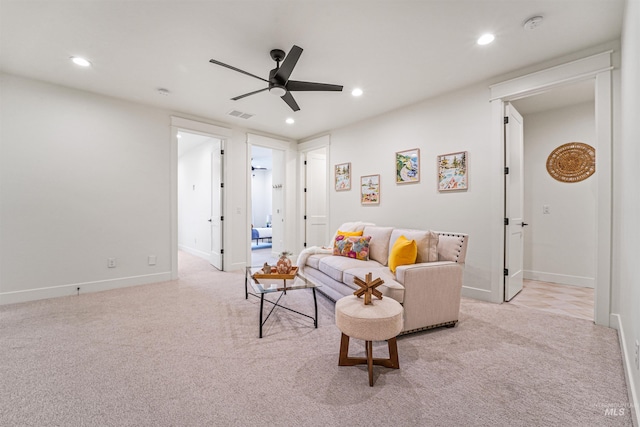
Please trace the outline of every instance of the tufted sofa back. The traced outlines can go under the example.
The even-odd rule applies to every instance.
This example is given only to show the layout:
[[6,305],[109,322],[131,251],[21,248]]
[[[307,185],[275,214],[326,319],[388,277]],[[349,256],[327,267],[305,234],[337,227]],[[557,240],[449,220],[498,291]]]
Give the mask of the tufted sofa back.
[[436,232],[439,236],[437,248],[439,261],[452,261],[458,263],[465,263],[467,248],[469,238],[468,234],[444,232]]

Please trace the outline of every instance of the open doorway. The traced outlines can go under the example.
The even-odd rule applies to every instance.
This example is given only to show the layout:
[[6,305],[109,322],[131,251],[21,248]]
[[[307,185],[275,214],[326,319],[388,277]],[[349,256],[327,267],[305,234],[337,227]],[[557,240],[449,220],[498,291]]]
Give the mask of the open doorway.
[[223,270],[222,232],[222,140],[209,135],[185,131],[178,131],[177,194],[178,234],[177,239],[178,249],[207,260],[217,269]]
[[528,226],[523,228],[523,290],[511,300],[515,304],[533,307],[546,311],[590,320],[594,320],[594,293],[596,272],[597,240],[597,211],[598,189],[597,171],[586,179],[578,182],[562,182],[552,178],[547,169],[547,159],[552,152],[561,145],[573,142],[580,142],[593,147],[597,146],[595,118],[595,79],[591,79],[577,83],[563,86],[541,94],[511,102],[523,117],[524,128],[523,149],[523,215]]
[[273,209],[274,205],[274,192],[277,186],[274,182],[273,159],[273,149],[252,145],[251,150],[251,265],[258,266],[267,262],[271,264],[276,260],[273,253],[274,239],[274,221]]

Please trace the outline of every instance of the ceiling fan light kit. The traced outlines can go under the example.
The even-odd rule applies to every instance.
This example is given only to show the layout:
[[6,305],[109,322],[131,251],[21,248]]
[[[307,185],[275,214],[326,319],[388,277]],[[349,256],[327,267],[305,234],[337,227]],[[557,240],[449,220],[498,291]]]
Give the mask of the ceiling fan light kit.
[[300,108],[290,92],[296,91],[342,91],[343,85],[338,85],[321,83],[290,80],[289,78],[303,51],[299,46],[294,45],[287,56],[282,49],[274,49],[270,51],[270,56],[276,63],[276,67],[269,72],[269,78],[265,79],[253,74],[213,59],[212,58],[209,62],[258,79],[268,83],[268,87],[231,98],[233,100],[238,100],[268,90],[270,93],[281,97],[293,111],[298,111]]
[[285,87],[284,87],[280,85],[274,85],[273,87],[269,88],[269,92],[274,95],[281,97],[285,95],[287,91],[286,91]]

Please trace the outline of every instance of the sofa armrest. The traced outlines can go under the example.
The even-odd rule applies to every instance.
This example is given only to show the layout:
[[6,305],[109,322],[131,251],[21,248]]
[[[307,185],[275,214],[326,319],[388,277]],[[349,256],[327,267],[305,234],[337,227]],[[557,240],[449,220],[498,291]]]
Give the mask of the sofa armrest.
[[404,330],[408,331],[432,325],[458,321],[463,277],[463,265],[448,261],[425,263],[400,266],[396,269],[396,280],[405,286],[404,301],[403,305],[406,313]]
[[421,274],[420,272],[426,269],[430,269],[429,272],[435,272],[431,269],[437,269],[438,267],[445,266],[456,265],[456,263],[451,261],[437,261],[435,262],[420,263],[405,265],[401,265],[396,268],[396,280],[400,283],[404,285],[405,281],[405,277],[409,274],[409,276],[413,276],[416,274]]

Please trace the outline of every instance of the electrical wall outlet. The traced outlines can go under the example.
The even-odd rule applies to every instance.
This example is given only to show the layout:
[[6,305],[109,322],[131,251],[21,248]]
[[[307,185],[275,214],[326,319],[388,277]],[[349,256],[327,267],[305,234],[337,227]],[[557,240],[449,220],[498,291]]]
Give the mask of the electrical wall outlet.
[[635,357],[634,362],[635,360],[635,366],[637,370],[640,370],[640,344],[638,340],[635,341],[634,353]]
[[110,268],[115,268],[116,266],[116,259],[114,258],[108,258],[107,263],[107,267]]
[[542,213],[545,214],[550,214],[550,206],[548,205],[543,205]]

